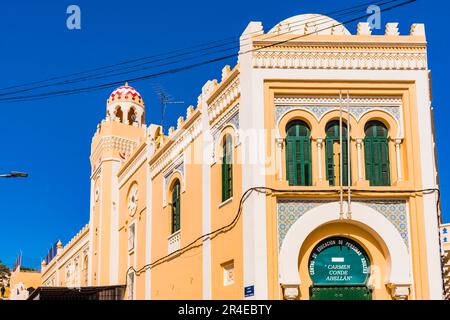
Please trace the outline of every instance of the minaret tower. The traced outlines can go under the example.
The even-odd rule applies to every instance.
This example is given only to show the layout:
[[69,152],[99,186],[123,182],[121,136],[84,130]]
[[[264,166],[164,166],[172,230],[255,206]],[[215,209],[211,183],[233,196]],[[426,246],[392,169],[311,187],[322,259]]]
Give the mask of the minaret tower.
[[118,260],[119,234],[118,230],[119,220],[119,188],[117,174],[129,155],[146,137],[145,108],[141,95],[127,83],[112,92],[107,101],[106,112],[106,118],[99,123],[91,144],[91,191],[90,214],[90,256],[88,270],[88,286],[113,285],[118,284]]

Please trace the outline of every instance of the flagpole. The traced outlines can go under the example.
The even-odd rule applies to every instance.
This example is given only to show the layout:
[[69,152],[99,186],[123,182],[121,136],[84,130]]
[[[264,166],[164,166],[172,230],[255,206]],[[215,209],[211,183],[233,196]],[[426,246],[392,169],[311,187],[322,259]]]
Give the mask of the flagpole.
[[350,105],[349,96],[349,92],[347,89],[347,143],[347,154],[348,170],[347,174],[348,190],[348,207],[347,218],[351,220],[351,167],[351,160],[350,149],[351,137],[350,132],[351,128],[350,123]]
[[343,152],[342,143],[343,145],[342,136],[342,92],[340,89],[339,96],[339,108],[340,112],[339,119],[339,131],[340,129],[339,135],[340,151],[339,155],[340,159],[339,167],[340,177],[339,176],[340,184],[340,219],[343,219],[344,212],[343,211],[343,180],[342,176],[343,172]]

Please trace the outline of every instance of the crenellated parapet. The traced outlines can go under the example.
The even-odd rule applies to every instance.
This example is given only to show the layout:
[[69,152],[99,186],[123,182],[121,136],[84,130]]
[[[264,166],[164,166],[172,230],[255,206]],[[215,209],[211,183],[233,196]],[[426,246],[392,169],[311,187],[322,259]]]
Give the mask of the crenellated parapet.
[[208,106],[208,116],[210,124],[216,121],[230,106],[236,102],[239,97],[240,93],[239,65],[237,65],[232,71],[228,65],[222,69],[222,79],[220,83],[216,83],[216,85],[210,90],[209,97],[207,102]]
[[[367,22],[360,22],[357,26],[356,34],[352,34],[338,22],[328,17],[317,15],[300,15],[283,21],[273,28],[269,32],[250,37],[251,41],[252,64],[253,68],[264,69],[326,69],[349,70],[428,70],[427,62],[425,29],[423,24],[413,24],[408,35],[400,35],[397,22],[390,22],[385,25],[384,35],[373,35],[371,25]],[[250,46],[246,42],[245,47]]]

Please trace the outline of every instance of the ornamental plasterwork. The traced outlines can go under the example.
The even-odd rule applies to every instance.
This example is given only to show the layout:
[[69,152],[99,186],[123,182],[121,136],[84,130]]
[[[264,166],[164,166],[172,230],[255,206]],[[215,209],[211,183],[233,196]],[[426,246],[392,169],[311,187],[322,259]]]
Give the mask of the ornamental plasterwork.
[[194,139],[198,137],[201,133],[202,128],[201,117],[198,117],[190,127],[186,130],[180,133],[180,134],[175,140],[173,144],[151,165],[150,170],[151,178],[153,178],[173,162],[187,147]]
[[208,107],[208,115],[210,123],[214,121],[231,105],[236,101],[240,94],[239,88],[240,84],[240,79],[237,75],[234,80],[232,80],[228,86],[218,96],[218,97],[211,102]]
[[[339,110],[339,97],[318,97],[314,98],[302,97],[275,97],[275,122],[277,126],[281,118],[288,112],[292,110],[304,110],[309,112],[314,115],[319,122],[325,114],[334,110]],[[391,115],[397,123],[399,130],[398,137],[401,137],[403,132],[403,121],[401,111],[401,98],[383,98],[350,98],[348,104],[350,108],[350,113],[358,122],[362,117],[362,116],[370,111],[377,110],[383,111]],[[345,114],[347,110],[347,101],[343,97],[342,108]]]
[[113,150],[117,150],[119,152],[126,154],[131,154],[131,153],[137,145],[137,141],[136,141],[118,136],[112,135],[102,137],[100,141],[95,149],[92,154],[91,159],[98,159],[100,155],[104,152]]
[[138,187],[136,183],[134,183],[131,188],[129,192],[127,202],[127,206],[128,212],[131,217],[133,217],[136,212],[138,205]]
[[211,129],[212,134],[213,138],[213,159],[214,157],[215,147],[217,143],[217,141],[223,128],[227,126],[228,125],[232,125],[233,127],[236,131],[237,139],[237,143],[239,143],[239,134],[238,136],[239,128],[239,104],[237,104],[234,106],[223,116],[221,118]]
[[[331,202],[332,201],[320,200],[304,200],[291,199],[287,200],[279,200],[277,204],[278,218],[278,228],[279,248],[281,248],[284,239],[291,226],[305,213],[314,208],[320,205]],[[402,200],[359,200],[352,202],[360,203],[372,208],[382,214],[386,219],[390,221],[400,234],[407,247],[409,247],[409,238],[407,208],[406,202]]]
[[347,70],[351,69],[360,70],[427,70],[427,58],[425,50],[422,50],[410,52],[405,50],[396,52],[397,51],[374,51],[374,48],[367,48],[367,51],[338,51],[331,47],[327,48],[328,52],[320,51],[308,51],[308,48],[303,48],[299,47],[294,50],[282,50],[272,51],[266,50],[253,52],[253,68],[260,68],[307,69],[340,69]]

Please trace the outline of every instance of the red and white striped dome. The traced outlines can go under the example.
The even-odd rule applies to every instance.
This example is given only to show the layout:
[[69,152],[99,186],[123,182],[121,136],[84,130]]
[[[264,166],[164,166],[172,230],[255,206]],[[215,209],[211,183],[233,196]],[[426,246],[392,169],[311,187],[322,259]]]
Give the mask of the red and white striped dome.
[[144,106],[144,102],[139,92],[134,88],[128,85],[128,83],[125,83],[125,85],[119,87],[113,91],[107,101],[108,105],[110,103],[122,101],[131,101],[139,104],[143,106]]

